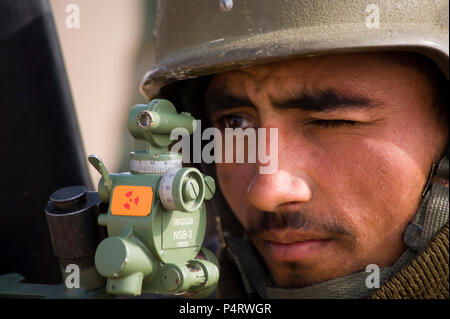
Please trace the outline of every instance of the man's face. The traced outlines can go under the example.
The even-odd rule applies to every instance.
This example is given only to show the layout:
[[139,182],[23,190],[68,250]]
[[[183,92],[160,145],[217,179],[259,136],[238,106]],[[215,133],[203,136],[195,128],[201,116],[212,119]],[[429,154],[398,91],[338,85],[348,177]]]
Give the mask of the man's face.
[[206,95],[206,109],[216,128],[278,128],[278,169],[272,174],[260,174],[261,163],[216,163],[218,182],[226,200],[263,258],[277,287],[301,287],[363,270],[369,264],[376,264],[381,267],[393,265],[406,248],[402,239],[405,228],[416,212],[431,165],[438,160],[447,141],[446,129],[438,127],[436,113],[432,106],[432,88],[424,75],[411,67],[403,67],[381,54],[364,54],[338,55],[300,59],[231,71],[213,76]]

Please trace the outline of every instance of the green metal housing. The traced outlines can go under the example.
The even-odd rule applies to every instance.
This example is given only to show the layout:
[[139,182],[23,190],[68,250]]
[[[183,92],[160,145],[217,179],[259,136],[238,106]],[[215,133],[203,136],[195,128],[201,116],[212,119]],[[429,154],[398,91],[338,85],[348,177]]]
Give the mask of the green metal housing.
[[[89,160],[102,176],[99,182],[98,191],[103,201],[109,204],[108,213],[100,215],[98,220],[99,224],[107,227],[108,237],[100,243],[96,251],[95,262],[98,272],[107,279],[106,291],[111,294],[137,295],[144,293],[177,294],[192,297],[205,297],[213,291],[219,276],[217,261],[213,253],[201,247],[206,229],[206,212],[204,200],[212,197],[214,190],[212,179],[200,173],[196,168],[181,168],[181,155],[169,153],[168,145],[172,142],[168,136],[174,128],[181,127],[192,133],[195,128],[193,118],[187,113],[177,114],[173,105],[168,100],[153,100],[147,105],[136,105],[130,110],[129,121],[129,131],[136,139],[135,151],[130,154],[131,163],[136,163],[129,173],[109,174],[100,159],[96,156],[90,155]],[[115,205],[115,196],[120,196],[121,187],[127,187],[131,190],[141,187],[148,191],[151,187],[152,196],[150,208],[139,216],[127,213],[128,208]]]

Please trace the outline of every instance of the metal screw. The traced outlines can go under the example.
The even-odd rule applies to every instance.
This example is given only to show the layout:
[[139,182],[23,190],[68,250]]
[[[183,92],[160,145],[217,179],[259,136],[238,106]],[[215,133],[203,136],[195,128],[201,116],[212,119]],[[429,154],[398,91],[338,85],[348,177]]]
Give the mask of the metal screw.
[[233,6],[233,0],[220,0],[220,10],[223,12],[228,12],[232,10]]
[[204,179],[206,188],[205,195],[205,199],[208,200],[212,198],[215,192],[215,182],[213,178],[209,176],[204,175]]
[[184,185],[183,190],[183,194],[186,199],[186,200],[191,201],[189,200],[194,200],[198,197],[199,191],[199,186],[195,179],[189,178],[187,181]]

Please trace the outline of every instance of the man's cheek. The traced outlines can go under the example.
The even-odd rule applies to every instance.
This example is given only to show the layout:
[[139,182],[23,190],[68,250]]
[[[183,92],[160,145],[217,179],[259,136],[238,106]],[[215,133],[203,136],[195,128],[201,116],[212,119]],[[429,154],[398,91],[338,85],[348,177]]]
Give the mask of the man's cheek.
[[[326,201],[331,208],[335,207],[345,214],[352,224],[365,224],[381,218],[392,205],[393,196],[396,196],[398,185],[398,177],[390,158],[385,147],[374,141],[363,139],[355,139],[350,142],[340,142],[340,147],[329,150],[332,155],[321,160],[326,169],[313,172],[317,186],[316,201]],[[324,198],[317,198],[319,196]]]
[[416,204],[421,182],[417,175],[421,175],[417,165],[403,149],[392,143],[373,139],[364,139],[350,145],[342,144],[341,154],[346,161],[336,162],[335,167],[338,175],[342,176],[341,181],[336,187],[345,195],[343,199],[347,211],[355,210],[359,215],[353,216],[354,222],[362,224],[371,224],[374,230],[384,228],[386,232],[397,223],[403,223],[406,218],[410,218]]
[[412,213],[411,209],[417,205],[424,182],[425,176],[419,164],[412,154],[408,153],[405,148],[388,141],[384,143],[380,142],[367,143],[367,148],[369,151],[365,152],[363,160],[370,165],[367,175],[371,182],[369,183],[373,190],[369,197],[372,202],[381,206],[381,209],[391,213],[393,217]]

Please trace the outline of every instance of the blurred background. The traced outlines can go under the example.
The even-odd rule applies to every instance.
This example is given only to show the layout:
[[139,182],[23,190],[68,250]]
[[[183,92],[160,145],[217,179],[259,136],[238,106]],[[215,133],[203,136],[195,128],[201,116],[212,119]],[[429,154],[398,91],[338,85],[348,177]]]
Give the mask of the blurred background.
[[[133,148],[133,141],[128,132],[126,123],[129,109],[133,105],[146,102],[139,90],[140,81],[153,64],[153,33],[155,22],[156,0],[50,0],[52,10],[63,55],[82,139],[86,155],[97,154],[102,158],[110,172],[115,172],[129,170],[128,154]],[[101,176],[90,164],[88,169],[95,187]],[[72,25],[73,5],[77,5],[79,16],[78,25]]]
[[[72,185],[85,185],[88,189],[96,190],[100,176],[87,162],[87,154],[97,154],[102,158],[110,172],[129,171],[129,152],[135,147],[127,128],[128,111],[133,105],[147,102],[139,92],[139,85],[144,75],[154,64],[154,35],[157,0],[0,0],[0,116],[4,121],[0,127],[1,147],[5,154],[1,158],[1,166],[4,170],[0,185],[0,274],[19,273],[30,283],[53,284],[60,283],[62,279],[58,261],[53,251],[45,211],[48,206],[49,197],[55,190]],[[209,214],[204,245],[216,253],[218,244],[213,215]]]
[[[133,138],[129,135],[127,126],[128,112],[133,105],[147,102],[138,89],[145,74],[154,63],[154,35],[156,15],[156,0],[50,0],[50,2],[72,95],[81,136],[86,156],[90,154],[96,154],[100,156],[110,172],[129,171],[129,154],[133,149]],[[215,253],[218,248],[218,242],[213,216],[209,216],[204,245]],[[70,5],[76,5],[79,12],[79,28],[67,27],[67,20],[72,13]],[[90,175],[95,189],[100,178],[99,174],[92,166],[88,165]]]

